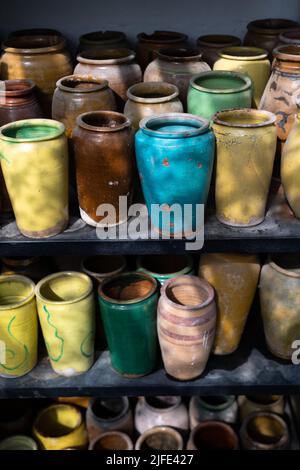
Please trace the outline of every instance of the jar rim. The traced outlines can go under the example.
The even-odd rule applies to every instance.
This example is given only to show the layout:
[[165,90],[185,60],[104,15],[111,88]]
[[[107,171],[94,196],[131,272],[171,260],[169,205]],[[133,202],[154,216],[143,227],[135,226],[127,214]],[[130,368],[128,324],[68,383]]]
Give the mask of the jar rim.
[[28,79],[16,79],[12,80],[6,80],[0,81],[0,97],[18,97],[26,95],[30,93],[34,90],[36,86],[34,82],[32,80]]
[[[261,110],[250,108],[235,108],[219,111],[213,115],[212,120],[214,124],[216,124],[228,127],[243,128],[257,128],[266,126],[274,124],[276,120],[275,114],[265,110]],[[245,118],[253,116],[255,119],[255,115],[259,119],[265,119],[261,122],[254,123],[250,122],[245,122],[245,123],[238,121],[226,121],[226,117],[237,116],[237,120],[238,119],[239,114],[245,121]]]
[[148,33],[142,32],[137,35],[137,39],[142,42],[157,43],[161,42],[162,41],[167,44],[168,43],[173,44],[171,43],[175,43],[179,41],[186,41],[188,37],[186,34],[178,32],[172,31],[160,30],[156,30],[149,34]]
[[[38,142],[55,139],[65,133],[65,128],[64,124],[58,121],[50,119],[35,118],[31,119],[27,119],[13,122],[6,124],[0,128],[0,139],[10,142],[19,143],[25,143]],[[57,131],[51,135],[47,136],[35,137],[28,138],[16,137],[11,137],[4,134],[7,130],[12,129],[16,129],[24,127],[37,127],[39,126],[43,126],[51,128]]]
[[109,49],[89,49],[80,52],[77,56],[77,60],[79,63],[97,65],[112,65],[124,63],[135,60],[136,55],[133,50],[125,48],[111,48]]
[[[110,423],[118,420],[126,415],[130,409],[130,405],[129,402],[128,397],[124,396],[118,398],[122,399],[123,407],[121,411],[118,415],[117,415],[109,419]],[[108,421],[106,418],[99,417],[96,413],[95,415],[93,408],[95,404],[96,400],[103,399],[100,397],[92,397],[91,399],[89,408],[88,408],[93,415],[97,421],[105,422]]]
[[[161,288],[161,296],[164,295],[164,299],[173,307],[178,308],[181,310],[185,310],[190,311],[202,309],[210,304],[214,301],[214,290],[212,286],[204,279],[193,275],[187,274],[189,275],[181,275],[170,279],[165,281],[165,282]],[[178,284],[179,285],[189,280],[191,280],[197,285],[205,290],[207,294],[207,298],[202,302],[198,304],[194,305],[185,305],[179,304],[170,299],[167,292],[171,286],[174,287]]]
[[276,262],[275,260],[276,256],[280,256],[278,255],[272,255],[274,256],[270,256],[269,259],[268,263],[271,268],[280,273],[286,276],[294,278],[300,278],[300,272],[298,273],[292,270],[293,269],[288,269],[284,267],[281,266],[278,261]]
[[98,30],[82,34],[79,39],[80,44],[81,43],[88,44],[94,44],[99,42],[100,41],[103,43],[110,43],[115,41],[118,42],[121,38],[122,40],[126,39],[126,36],[124,32],[112,30]]
[[[195,89],[208,93],[236,93],[240,92],[245,91],[252,88],[252,83],[250,78],[246,75],[242,73],[227,71],[219,71],[213,70],[211,71],[203,72],[193,77],[190,81],[190,86]],[[197,81],[202,79],[211,78],[215,77],[219,78],[230,77],[238,81],[242,82],[244,83],[235,88],[209,88],[198,84]]]
[[295,27],[299,26],[299,23],[293,20],[286,19],[280,18],[267,18],[263,19],[260,19],[252,21],[247,25],[247,30],[255,32],[262,34],[277,34],[285,30],[291,29],[291,27]]
[[273,50],[273,54],[274,58],[284,61],[300,62],[300,44],[284,44],[277,47]]
[[[154,82],[141,82],[133,85],[128,88],[127,92],[127,96],[129,100],[140,103],[156,103],[167,102],[174,99],[178,97],[179,93],[177,86],[166,82]],[[151,89],[153,94],[160,92],[162,96],[156,97],[151,97]],[[147,97],[147,89],[149,89],[148,96],[150,97]],[[163,90],[165,93],[163,94]]]
[[77,421],[76,425],[71,430],[65,431],[67,432],[59,437],[65,436],[72,432],[76,431],[83,423],[83,419],[80,411],[77,407],[70,404],[62,403],[57,403],[59,404],[54,404],[47,407],[42,410],[38,415],[34,423],[34,430],[37,434],[42,436],[46,438],[53,438],[58,437],[45,433],[44,429],[39,428],[42,417],[53,410],[58,408],[68,410],[73,412],[74,416],[76,415]]
[[10,37],[2,43],[2,47],[5,52],[20,54],[40,54],[50,52],[55,52],[64,49],[66,46],[66,40],[61,36],[49,35],[33,36],[22,36]]
[[[255,411],[246,416],[242,424],[241,431],[246,432],[248,436],[248,427],[251,420],[255,418],[264,417],[270,420],[277,421],[281,426],[282,430],[282,434],[276,443],[279,447],[280,445],[285,439],[287,434],[289,434],[287,425],[284,419],[279,415],[277,413],[265,411]],[[254,437],[250,436],[251,440],[257,444],[263,449],[269,449],[271,444],[266,444],[260,441],[255,439]]]
[[206,34],[208,35],[199,36],[197,39],[197,43],[206,43],[210,45],[208,46],[219,48],[221,44],[222,45],[231,42],[235,42],[239,41],[240,44],[242,42],[241,41],[239,37],[233,35],[221,34]]
[[3,310],[14,309],[20,307],[21,307],[27,303],[32,299],[35,297],[35,283],[29,278],[25,276],[17,274],[10,274],[8,275],[0,275],[0,284],[14,281],[18,281],[24,283],[24,285],[26,285],[31,288],[31,289],[28,295],[21,300],[11,304],[7,305],[8,304],[2,305],[0,303],[0,311]]
[[[147,274],[136,271],[132,271],[134,272],[129,272],[117,274],[106,279],[99,285],[98,290],[98,294],[101,299],[109,303],[120,305],[130,305],[139,303],[149,298],[156,293],[158,288],[158,284],[156,279]],[[150,281],[152,285],[151,289],[145,294],[140,297],[128,300],[123,300],[115,299],[104,293],[104,289],[109,283],[113,283],[116,281],[125,279],[131,277],[136,277],[137,279],[146,280]]]
[[165,48],[165,47],[156,51],[155,53],[159,59],[161,59],[173,62],[183,62],[187,61],[198,60],[202,58],[202,51],[201,53],[198,49],[188,48]]
[[[108,81],[104,79],[89,76],[85,76],[78,74],[74,74],[63,77],[56,82],[56,87],[63,91],[71,93],[89,93],[102,90],[108,87]],[[91,87],[86,89],[79,89],[75,87],[77,86],[72,87],[67,85],[67,82],[73,82],[74,84],[78,83],[82,83],[95,84]]]
[[[37,284],[35,288],[35,294],[37,298],[48,304],[59,305],[66,305],[81,301],[82,300],[89,296],[93,289],[92,279],[87,275],[83,273],[75,271],[62,271],[55,273],[51,274],[41,279]],[[85,292],[77,297],[69,300],[53,300],[46,297],[41,293],[41,288],[49,281],[61,278],[65,278],[68,277],[75,277],[80,278],[87,283],[87,288]]]
[[[118,112],[112,111],[89,111],[79,115],[76,120],[78,126],[87,130],[95,132],[116,132],[122,130],[131,126],[131,121],[123,114]],[[114,121],[114,126],[104,125],[105,124],[109,123],[110,118],[119,121],[118,125]],[[92,120],[94,117],[96,124],[92,124],[88,122],[90,118]],[[101,125],[100,125],[102,121],[103,125]],[[98,123],[96,122],[98,118]]]
[[[149,117],[142,119],[139,124],[141,131],[149,135],[154,137],[169,138],[178,138],[195,137],[199,135],[204,133],[209,130],[209,121],[202,117],[186,113],[167,113],[165,114],[159,114]],[[195,126],[189,130],[184,130],[172,132],[170,131],[162,131],[151,129],[150,125],[157,125],[162,124],[167,122],[172,123],[179,124],[188,125],[189,123]]]
[[231,47],[226,47],[219,53],[220,57],[230,59],[232,60],[249,61],[259,60],[268,58],[268,53],[265,49],[257,47],[245,46],[233,46]]
[[205,409],[210,410],[217,411],[224,410],[229,407],[234,403],[236,399],[234,395],[223,396],[227,399],[224,402],[217,405],[214,405],[210,404],[204,400],[202,399],[204,398],[198,395],[197,394],[196,398]]

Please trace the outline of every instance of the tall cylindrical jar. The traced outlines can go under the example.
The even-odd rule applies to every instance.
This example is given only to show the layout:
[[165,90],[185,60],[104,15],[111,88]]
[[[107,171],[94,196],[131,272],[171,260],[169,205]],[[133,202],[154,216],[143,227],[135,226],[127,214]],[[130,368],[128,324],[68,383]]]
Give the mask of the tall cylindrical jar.
[[56,235],[66,228],[68,221],[68,151],[64,125],[58,121],[42,119],[28,119],[7,124],[0,129],[0,147],[2,156],[1,165],[8,193],[12,204],[18,227],[23,235],[33,238],[44,238]]
[[[187,114],[172,114],[168,114],[155,116],[142,120],[135,141],[137,164],[142,187],[148,211],[150,215],[154,229],[159,232],[173,235],[184,232],[186,235],[195,230],[197,224],[196,215],[196,205],[206,203],[212,172],[214,156],[214,137],[212,132],[209,128],[209,123],[203,118]],[[183,217],[184,204],[190,204],[192,209],[191,217]],[[157,204],[166,208],[162,218],[156,209]],[[179,210],[172,210],[172,204],[178,205]]]
[[259,277],[260,269],[260,263],[258,255],[231,253],[203,253],[200,258],[199,271],[199,275],[205,279],[212,285],[216,292],[217,318],[216,334],[213,347],[214,354],[224,355],[233,353],[238,347],[255,294]]
[[164,364],[167,374],[179,380],[190,380],[196,378],[204,371],[214,340],[216,321],[216,308],[213,289],[209,282],[190,275],[176,277],[165,282],[161,289],[161,295],[158,306],[158,335]]
[[69,271],[52,274],[42,279],[36,286],[36,293],[38,313],[41,326],[52,368],[58,375],[69,376],[76,375],[87,371],[93,365],[94,351],[95,319],[95,307],[92,281],[88,276],[82,273]]
[[192,257],[189,255],[147,255],[141,256],[137,258],[137,265],[138,271],[141,271],[153,277],[162,285],[169,279],[174,278],[180,275],[190,274],[194,274],[193,261]]
[[187,450],[209,451],[218,450],[237,450],[239,446],[238,438],[235,432],[231,426],[223,422],[214,420],[209,420],[200,423],[192,429],[187,445]]
[[157,281],[146,274],[136,272],[118,275],[104,281],[99,287],[99,300],[101,313],[111,358],[112,367],[119,373],[126,377],[134,377],[146,375],[155,369],[157,358],[157,346],[156,315],[158,295],[157,288]]
[[139,33],[137,36],[138,41],[137,48],[137,59],[143,71],[147,66],[154,58],[154,53],[159,50],[163,48],[173,48],[178,49],[186,46],[188,37],[184,34],[176,32],[170,31],[161,31],[157,30],[151,34],[143,33]]
[[126,36],[123,32],[117,31],[109,31],[95,31],[84,34],[80,36],[79,41],[78,52],[86,50],[94,49],[98,49],[125,48],[129,46]]
[[213,120],[213,127],[217,144],[216,183],[215,193],[216,201],[216,215],[219,221],[227,225],[245,227],[256,225],[264,221],[267,200],[271,179],[276,147],[276,140],[275,115],[267,111],[261,111],[250,109],[242,109],[240,110],[227,110],[216,113]]
[[0,376],[10,378],[19,377],[24,375],[31,371],[35,366],[37,362],[38,342],[38,327],[36,305],[34,293],[34,283],[28,277],[17,275],[6,276],[4,275],[0,277]]
[[235,396],[197,396],[199,395],[191,397],[189,408],[190,428],[192,429],[201,422],[209,420],[213,420],[222,421],[231,424],[236,424],[238,416],[238,405]]
[[228,47],[233,47],[241,45],[241,41],[238,37],[230,35],[220,34],[213,34],[209,35],[200,36],[197,40],[197,46],[202,55],[203,60],[213,67],[214,63],[219,59],[219,53],[224,49]]
[[[88,224],[96,227],[102,224],[112,226],[120,224],[128,219],[127,211],[121,211],[120,197],[126,199],[128,208],[131,202],[133,188],[134,156],[134,134],[128,118],[122,114],[110,111],[86,112],[77,118],[77,126],[73,132],[73,140],[75,156],[76,174],[79,204],[81,218]],[[106,209],[98,211],[99,206],[111,204],[115,210],[106,216]]]
[[240,437],[242,448],[245,450],[282,450],[287,449],[290,441],[288,428],[284,419],[275,413],[265,412],[261,411],[248,415],[242,424],[240,431]]

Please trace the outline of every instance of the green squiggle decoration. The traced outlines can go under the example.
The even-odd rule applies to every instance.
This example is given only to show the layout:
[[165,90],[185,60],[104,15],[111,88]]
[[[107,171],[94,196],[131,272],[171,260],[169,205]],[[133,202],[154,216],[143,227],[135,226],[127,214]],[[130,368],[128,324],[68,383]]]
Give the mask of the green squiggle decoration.
[[94,332],[92,331],[90,331],[87,335],[82,342],[80,346],[80,350],[83,356],[89,358],[87,357],[91,357],[93,353],[93,347],[91,352],[88,352],[84,351],[85,344],[89,338],[93,336]]
[[[26,345],[24,344],[15,337],[12,332],[11,329],[12,324],[16,317],[15,315],[9,322],[7,328],[7,330],[11,338],[22,346],[24,350],[24,358],[20,363],[13,367],[9,367],[4,364],[1,363],[1,367],[2,367],[6,370],[13,371],[23,366],[23,365],[27,360],[29,355],[29,351]],[[12,359],[16,356],[16,352],[10,349],[6,349],[5,351],[10,353],[12,355]]]
[[49,344],[45,341],[48,352],[48,354],[51,360],[55,361],[53,362],[57,362],[63,357],[64,349],[64,339],[60,336],[59,336],[57,328],[50,322],[50,319],[51,315],[46,306],[44,304],[43,308],[45,312],[47,315],[47,322],[55,331],[55,336],[61,343],[60,348],[60,352],[57,357],[55,357],[51,354],[51,350]]

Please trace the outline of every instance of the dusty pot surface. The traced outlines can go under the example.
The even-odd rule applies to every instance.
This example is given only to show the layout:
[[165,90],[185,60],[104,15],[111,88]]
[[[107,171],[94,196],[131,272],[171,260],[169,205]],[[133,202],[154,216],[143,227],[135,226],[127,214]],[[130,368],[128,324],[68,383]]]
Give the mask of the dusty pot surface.
[[[73,133],[73,140],[75,156],[77,185],[80,213],[81,217],[87,224],[100,227],[101,223],[105,226],[114,226],[125,222],[128,216],[126,211],[123,215],[119,207],[119,197],[127,198],[127,207],[130,207],[133,188],[134,134],[128,118],[122,114],[110,111],[94,111],[81,114],[77,119],[77,125]],[[117,211],[113,220],[102,212],[103,215],[97,215],[97,209],[102,204],[112,204]]]
[[9,437],[1,441],[0,442],[0,451],[11,451],[22,450],[20,451],[27,450],[31,451],[35,450],[39,450],[36,442],[31,438],[27,436],[23,435],[15,435],[10,437]]
[[200,422],[210,420],[216,420],[225,422],[231,424],[235,424],[237,420],[238,409],[238,405],[235,396],[193,396],[190,401],[189,408],[190,428],[192,429],[200,423]]
[[146,431],[140,436],[136,442],[135,446],[135,450],[147,451],[158,450],[171,450],[169,451],[183,450],[183,445],[184,445],[182,437],[179,432],[174,429],[170,427],[164,426],[157,426]]
[[287,425],[283,418],[274,413],[266,412],[259,412],[250,414],[246,417],[241,426],[240,435],[241,443],[244,450],[283,450],[287,448],[289,444],[289,433]]
[[219,57],[219,52],[228,47],[240,46],[241,42],[240,38],[230,35],[217,34],[208,35],[200,36],[197,40],[197,44],[198,48],[202,55],[202,59],[208,63],[212,68],[216,61]]
[[102,255],[98,256],[90,256],[83,259],[81,265],[81,270],[97,281],[99,283],[108,278],[118,274],[125,270],[126,266],[126,260],[123,256],[119,255],[105,256],[107,255]]
[[214,339],[216,322],[216,308],[213,289],[208,282],[195,276],[187,275],[176,277],[165,282],[161,289],[161,295],[158,305],[158,335],[164,364],[167,374],[179,380],[190,380],[198,376],[204,371]]
[[271,180],[277,140],[276,136],[275,115],[265,110],[243,109],[239,110],[227,110],[216,113],[213,119],[213,127],[217,144],[216,181],[215,195],[216,201],[216,215],[219,221],[227,225],[245,227],[257,225],[264,220],[267,198]]
[[284,414],[284,409],[285,405],[284,396],[278,395],[256,395],[246,396],[240,395],[238,398],[239,410],[240,420],[242,421],[250,414],[257,411],[272,412],[282,415]]
[[28,258],[24,257],[13,257],[9,258],[1,258],[2,263],[1,274],[18,274],[29,277],[31,279],[35,282],[38,282],[42,278],[49,274],[50,274],[52,266],[50,261],[48,257],[32,257]]
[[111,432],[106,432],[99,436],[89,444],[89,450],[98,451],[104,451],[119,450],[124,451],[129,450],[133,450],[133,445],[132,441],[129,436],[122,432],[110,431]]
[[109,31],[95,31],[84,34],[80,36],[79,41],[78,52],[91,49],[109,49],[117,47],[126,48],[129,46],[127,38],[124,32],[116,31]]
[[159,50],[163,48],[173,48],[177,49],[186,46],[188,37],[184,34],[176,32],[170,31],[161,31],[157,30],[150,34],[145,33],[141,33],[137,35],[138,42],[137,47],[137,59],[143,71],[147,66],[154,58],[154,52]]
[[11,399],[0,399],[0,437],[3,438],[13,435],[20,434],[29,434],[32,422],[33,408],[33,404],[31,400]]
[[135,409],[135,416],[134,421],[136,430],[141,434],[150,429],[156,426],[169,426],[176,429],[181,432],[189,430],[189,418],[187,409],[180,396],[150,396],[148,397],[140,397]]
[[141,120],[154,114],[171,113],[183,113],[183,107],[181,102],[178,97],[179,93],[178,88],[174,85],[164,82],[154,81],[152,82],[148,82],[136,84],[130,87],[127,92],[128,99],[124,108],[124,113],[130,120],[135,131],[139,130],[139,124]]
[[218,450],[238,450],[238,438],[232,427],[229,425],[220,421],[211,420],[200,423],[192,430],[187,446],[187,450],[197,450],[201,451]]
[[193,258],[189,255],[175,255],[145,255],[137,257],[137,265],[138,271],[141,271],[155,278],[162,286],[166,280],[176,277],[180,275],[189,274],[194,274],[193,263]]

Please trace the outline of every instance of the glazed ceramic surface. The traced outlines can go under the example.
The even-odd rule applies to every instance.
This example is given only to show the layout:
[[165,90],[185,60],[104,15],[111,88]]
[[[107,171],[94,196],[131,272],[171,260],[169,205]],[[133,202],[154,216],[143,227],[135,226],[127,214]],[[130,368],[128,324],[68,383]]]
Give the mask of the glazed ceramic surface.
[[138,34],[137,39],[138,39],[137,50],[137,59],[143,71],[147,66],[154,58],[155,52],[163,48],[174,48],[178,49],[186,46],[187,42],[187,36],[181,33],[169,31],[162,31],[156,30],[152,34],[142,33]]
[[235,396],[192,396],[190,400],[189,408],[190,428],[192,429],[201,422],[209,420],[213,420],[222,421],[231,424],[235,424],[237,420],[238,410],[238,405]]
[[191,256],[187,255],[145,255],[137,258],[137,266],[138,270],[147,274],[153,277],[162,285],[170,278],[174,278],[180,275],[189,274],[194,274],[193,264],[193,260]]
[[243,422],[240,431],[240,436],[242,448],[245,450],[282,450],[287,449],[290,441],[288,428],[284,419],[276,414],[267,412],[259,412],[248,415]]
[[300,29],[292,29],[294,30],[289,30],[284,32],[280,34],[279,39],[277,46],[284,45],[300,45]]
[[187,445],[187,450],[209,451],[216,450],[237,450],[239,445],[238,438],[232,427],[224,422],[219,421],[209,420],[198,424],[197,426],[192,429]]
[[106,432],[102,434],[97,438],[95,440],[91,441],[89,446],[89,450],[98,451],[108,451],[117,450],[122,451],[133,450],[133,444],[129,436],[122,432],[114,431]]
[[224,49],[228,47],[241,46],[241,41],[238,37],[230,35],[216,34],[201,36],[197,39],[197,44],[198,48],[202,55],[202,59],[207,62],[212,68],[214,64],[219,58],[219,53]]
[[136,442],[135,446],[135,450],[148,451],[156,450],[160,451],[164,450],[173,451],[183,450],[184,443],[182,437],[179,432],[172,428],[167,426],[157,426],[146,431],[140,436]]
[[285,404],[284,396],[280,395],[256,395],[246,396],[240,395],[238,398],[240,420],[242,421],[251,413],[260,411],[276,413],[282,415],[284,414]]

